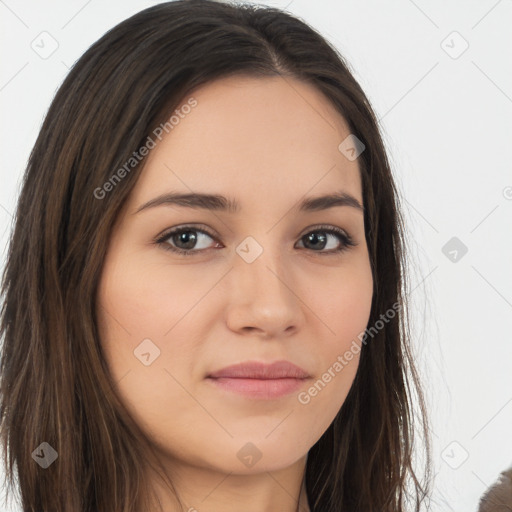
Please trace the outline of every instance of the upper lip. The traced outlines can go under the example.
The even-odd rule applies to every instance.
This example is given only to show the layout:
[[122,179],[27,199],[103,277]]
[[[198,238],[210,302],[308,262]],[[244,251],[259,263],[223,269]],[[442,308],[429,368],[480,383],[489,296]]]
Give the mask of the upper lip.
[[206,377],[215,378],[242,378],[265,379],[294,378],[304,379],[309,377],[308,372],[300,367],[288,361],[282,360],[270,364],[254,361],[249,361],[229,366],[217,371],[211,373]]

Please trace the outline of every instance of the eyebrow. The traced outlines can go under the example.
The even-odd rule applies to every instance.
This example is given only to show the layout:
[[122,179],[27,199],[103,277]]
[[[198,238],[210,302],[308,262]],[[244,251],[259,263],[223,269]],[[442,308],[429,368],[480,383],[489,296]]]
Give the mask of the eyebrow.
[[[201,193],[174,193],[170,192],[159,196],[150,200],[139,207],[134,213],[135,214],[148,209],[164,205],[172,205],[197,209],[202,209],[216,211],[224,211],[230,213],[236,213],[241,210],[239,204],[235,199],[230,199],[222,195]],[[300,212],[309,212],[320,211],[335,207],[349,206],[364,213],[364,208],[359,201],[355,197],[348,193],[342,191],[336,193],[303,199],[299,204],[298,208]]]

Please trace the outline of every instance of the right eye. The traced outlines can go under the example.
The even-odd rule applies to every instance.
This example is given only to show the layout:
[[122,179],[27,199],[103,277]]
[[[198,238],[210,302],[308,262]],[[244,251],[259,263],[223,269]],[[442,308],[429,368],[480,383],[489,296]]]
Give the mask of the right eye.
[[[156,243],[160,245],[165,249],[179,254],[186,255],[197,252],[201,252],[208,249],[208,238],[213,239],[215,238],[213,234],[209,233],[206,229],[201,229],[190,226],[182,226],[168,231],[156,240]],[[199,242],[200,248],[196,247]]]

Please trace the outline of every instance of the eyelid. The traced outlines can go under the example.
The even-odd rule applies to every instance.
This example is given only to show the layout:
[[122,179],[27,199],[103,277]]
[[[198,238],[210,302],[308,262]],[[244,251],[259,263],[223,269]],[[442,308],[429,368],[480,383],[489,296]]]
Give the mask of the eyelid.
[[[177,231],[185,230],[188,228],[204,232],[213,238],[217,238],[217,236],[207,225],[201,224],[193,224],[182,224],[175,226],[172,228],[167,228],[155,237],[155,241],[167,238],[172,232]],[[309,232],[323,230],[329,230],[340,231],[340,233],[345,235],[349,238],[352,238],[345,229],[336,227],[336,226],[328,224],[314,224],[303,229],[301,233],[297,236],[300,238]]]
[[307,227],[302,230],[301,234],[298,235],[299,238],[311,232],[324,230],[325,231],[334,231],[344,235],[350,238],[349,233],[344,229],[331,224],[314,224]]
[[166,229],[158,235],[156,236],[154,241],[156,242],[167,239],[169,236],[175,232],[183,231],[187,229],[200,231],[204,232],[213,238],[217,238],[217,235],[207,226],[203,224],[197,224],[191,223],[193,224],[182,224]]

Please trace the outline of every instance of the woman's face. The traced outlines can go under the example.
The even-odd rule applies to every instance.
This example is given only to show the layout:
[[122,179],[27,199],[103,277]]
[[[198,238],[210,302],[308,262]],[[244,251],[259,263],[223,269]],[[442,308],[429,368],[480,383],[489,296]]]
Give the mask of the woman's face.
[[[313,86],[288,78],[237,78],[222,79],[198,88],[184,100],[174,119],[149,151],[147,163],[114,229],[101,276],[97,311],[102,344],[109,368],[125,404],[168,461],[241,474],[286,468],[305,455],[329,426],[345,400],[359,364],[359,334],[365,330],[369,319],[373,285],[364,227],[362,190],[357,159],[349,158],[344,141],[351,134],[345,121]],[[209,375],[231,365],[247,362],[271,363],[285,360],[305,370],[306,378],[282,374],[250,375],[213,378]],[[238,208],[225,208],[220,200],[154,200],[170,194],[203,194],[224,196]],[[332,194],[351,196],[355,201],[310,201]],[[173,249],[189,249],[189,254],[173,253]],[[188,227],[171,237],[169,231]],[[347,234],[355,245],[346,245]]]

